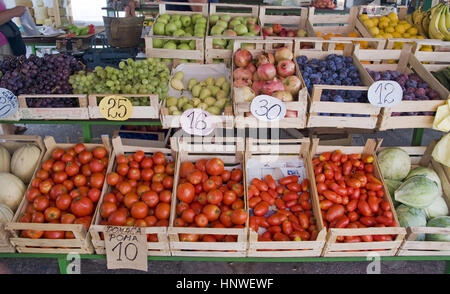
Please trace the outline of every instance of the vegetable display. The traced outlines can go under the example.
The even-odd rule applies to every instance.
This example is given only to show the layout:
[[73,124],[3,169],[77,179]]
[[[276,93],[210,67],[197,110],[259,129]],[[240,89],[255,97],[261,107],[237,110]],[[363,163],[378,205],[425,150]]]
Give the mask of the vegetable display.
[[[147,155],[140,150],[128,155],[121,154],[116,157],[116,164],[115,171],[109,173],[106,178],[107,184],[112,188],[104,197],[100,208],[100,212],[102,219],[99,225],[129,226],[150,227],[165,227],[169,226],[170,208],[174,178],[174,162],[170,160],[161,152],[157,152],[152,155]],[[146,239],[150,242],[158,242],[157,234],[148,234]]]
[[298,176],[294,175],[287,176],[276,182],[271,175],[267,174],[263,179],[256,178],[252,179],[248,188],[248,201],[250,210],[249,227],[258,233],[258,241],[311,241],[316,240],[318,233],[316,225],[316,221],[313,215],[308,179],[303,180],[300,184]]
[[[345,154],[338,150],[331,152],[325,152],[314,158],[313,163],[315,178],[324,225],[328,228],[355,228],[378,227],[393,227],[397,226],[389,201],[383,200],[384,194],[382,182],[374,176],[374,158],[372,155],[352,154]],[[339,236],[337,242],[354,242],[393,241],[393,235],[365,235],[363,236]]]
[[[108,153],[105,147],[101,146],[94,147],[90,151],[83,143],[79,143],[70,148],[64,149],[57,147],[51,153],[51,157],[44,161],[35,175],[25,196],[28,203],[24,214],[20,217],[19,222],[28,223],[50,223],[73,224],[83,224],[87,230],[89,228],[96,205],[99,200],[105,177],[106,169],[108,162]],[[36,239],[42,238],[47,239],[75,239],[72,231],[51,231],[21,230],[21,237]]]
[[0,203],[4,204],[14,211],[18,208],[26,189],[26,187],[20,178],[10,173],[0,173],[0,187],[2,187],[0,190]]
[[13,155],[11,159],[11,172],[18,177],[25,183],[29,183],[38,164],[39,156],[40,158],[41,151],[36,145],[32,144],[26,144],[14,151]]
[[[437,217],[432,219],[428,221],[427,226],[430,227],[437,227],[450,228],[450,217],[448,216],[440,216],[442,217]],[[442,235],[444,234],[427,234],[426,236],[426,240],[429,241],[439,241],[450,242],[450,234]]]
[[[231,170],[225,168],[223,160],[219,158],[210,158],[208,159],[201,159],[195,162],[184,161],[180,164],[179,171],[180,178],[176,190],[176,196],[178,201],[176,205],[176,217],[173,225],[176,227],[197,227],[201,228],[205,227],[216,228],[244,228],[247,220],[247,214],[244,199],[243,173],[241,169],[236,167]],[[194,242],[198,241],[209,242],[237,242],[237,237],[233,235],[216,235],[180,234],[180,241],[185,241]]]
[[431,72],[436,79],[448,90],[450,90],[450,66],[438,71],[431,71]]

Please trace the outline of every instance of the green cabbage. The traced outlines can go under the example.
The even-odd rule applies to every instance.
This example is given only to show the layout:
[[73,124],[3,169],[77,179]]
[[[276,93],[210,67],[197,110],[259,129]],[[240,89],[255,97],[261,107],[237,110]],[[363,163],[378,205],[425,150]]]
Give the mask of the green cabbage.
[[[427,224],[428,227],[439,227],[450,228],[450,217],[448,216],[440,216],[442,217],[437,217],[430,220]],[[439,241],[450,242],[450,234],[442,235],[444,234],[427,234],[426,236],[426,240],[429,241]]]
[[[396,208],[396,211],[400,226],[405,227],[425,227],[427,224],[425,213],[422,209],[410,207],[406,205],[402,204]],[[419,234],[416,241],[423,241],[425,238],[425,234]]]
[[414,176],[403,182],[401,186],[395,191],[395,200],[402,203],[412,207],[419,208],[425,208],[432,204],[436,197],[441,197],[436,183],[425,176]]
[[421,175],[428,177],[429,179],[434,181],[437,183],[440,194],[442,194],[442,188],[440,179],[436,172],[433,169],[424,167],[417,167],[413,169],[412,169],[406,178],[407,179],[408,179],[414,176]]
[[384,178],[387,179],[401,181],[407,176],[410,171],[411,167],[411,161],[407,152],[400,148],[386,148],[378,153],[378,162],[380,166],[381,172]]
[[387,179],[385,179],[385,182],[392,200],[395,208],[396,207],[401,204],[397,201],[396,201],[394,196],[395,194],[395,190],[403,183],[400,181],[393,180]]
[[427,219],[430,219],[441,216],[446,216],[449,214],[449,210],[447,204],[444,199],[443,197],[437,197],[429,207],[424,208],[425,213],[427,217]]

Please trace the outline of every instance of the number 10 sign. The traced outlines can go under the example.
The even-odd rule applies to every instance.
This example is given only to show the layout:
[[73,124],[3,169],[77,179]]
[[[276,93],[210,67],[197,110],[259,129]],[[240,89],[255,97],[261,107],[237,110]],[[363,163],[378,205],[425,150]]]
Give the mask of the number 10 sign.
[[398,83],[394,81],[387,80],[385,81],[378,81],[373,84],[369,87],[368,94],[368,99],[371,104],[378,107],[392,107],[398,105],[402,101],[403,95],[403,91],[401,87]]

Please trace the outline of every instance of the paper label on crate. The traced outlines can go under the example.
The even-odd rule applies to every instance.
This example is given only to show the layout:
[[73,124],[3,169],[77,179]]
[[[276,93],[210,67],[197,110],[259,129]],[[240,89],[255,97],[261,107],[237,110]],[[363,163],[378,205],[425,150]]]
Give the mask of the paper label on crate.
[[105,119],[110,120],[119,121],[123,121],[128,120],[131,116],[133,112],[133,107],[130,100],[126,97],[120,96],[110,95],[112,96],[107,96],[102,99],[99,104],[99,108],[100,112]]
[[0,118],[4,118],[12,116],[18,111],[18,100],[16,96],[9,90],[4,88],[0,88]]
[[365,7],[363,12],[367,12],[365,13],[369,16],[374,16],[387,15],[391,12],[397,13],[397,8],[394,6],[382,6],[378,3],[376,3],[377,1],[376,1],[372,3],[374,4],[369,4]]
[[253,178],[264,178],[266,174],[271,174],[274,179],[278,180],[286,176],[293,175],[299,175],[299,182],[306,178],[306,172],[304,162],[302,159],[289,160],[285,160],[281,159],[278,161],[262,162],[256,159],[249,159],[246,164],[247,174],[247,180],[249,185]]
[[368,99],[371,104],[377,107],[392,107],[398,105],[402,101],[403,97],[403,91],[400,85],[396,81],[386,80],[384,81],[378,81],[374,83],[369,87],[368,94]]
[[252,114],[259,120],[272,122],[273,121],[277,121],[285,117],[286,113],[286,106],[284,102],[274,97],[267,95],[259,95],[254,98],[251,103],[250,108]]
[[183,113],[180,118],[180,124],[183,130],[187,133],[191,135],[206,136],[210,134],[214,131],[216,123],[215,118],[208,112],[204,110],[197,108],[192,108],[194,109],[189,109],[184,112]]
[[107,226],[104,233],[107,263],[107,269],[133,269],[137,270],[148,271],[147,252],[147,237],[142,227],[129,227]]

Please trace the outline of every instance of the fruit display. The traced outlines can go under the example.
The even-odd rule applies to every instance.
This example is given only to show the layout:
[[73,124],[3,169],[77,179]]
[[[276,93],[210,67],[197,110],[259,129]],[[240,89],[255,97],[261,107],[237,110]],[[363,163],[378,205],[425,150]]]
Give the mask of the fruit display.
[[440,3],[426,11],[422,11],[422,5],[411,14],[407,15],[406,20],[418,30],[420,34],[430,39],[438,39],[446,41],[450,41],[450,32],[448,31],[450,27],[450,14],[448,4]]
[[76,36],[81,36],[95,33],[95,26],[92,24],[91,24],[87,26],[78,26],[73,24],[69,24],[65,29],[65,30],[67,33],[67,37]]
[[[352,57],[333,54],[329,54],[326,58],[322,60],[314,58],[310,60],[304,55],[297,57],[296,59],[306,86],[311,96],[314,83],[315,84],[334,85],[359,86],[363,86],[358,70],[353,63]],[[323,90],[321,97],[321,101],[340,102],[367,103],[367,98],[366,91],[332,90]],[[369,115],[347,114],[336,114],[320,113],[320,115],[327,116],[360,116],[364,117]]]
[[[368,70],[369,74],[372,77],[374,81],[383,80],[393,80],[400,84],[402,88],[403,92],[403,100],[407,101],[430,100],[437,100],[441,99],[439,93],[433,89],[416,74],[417,73],[403,74],[397,71],[389,71],[377,72]],[[433,115],[433,113],[423,112],[393,112],[392,116],[421,115]]]
[[[230,170],[225,168],[223,160],[219,158],[210,158],[208,159],[200,159],[194,163],[189,161],[181,162],[179,169],[179,175],[180,177],[176,191],[176,196],[178,201],[176,205],[176,217],[173,224],[175,227],[222,228],[244,228],[247,220],[247,213],[244,198],[243,173],[241,169],[236,167]],[[216,235],[180,234],[180,241],[195,242],[199,241],[206,242],[237,242],[237,237],[233,235]]]
[[258,233],[258,241],[313,241],[317,239],[318,232],[312,210],[308,179],[303,180],[300,184],[298,176],[294,175],[290,175],[275,181],[271,174],[266,174],[263,179],[256,178],[252,179],[248,188],[248,200],[250,212],[249,225],[251,229]]
[[333,0],[315,0],[312,2],[312,6],[316,8],[327,9],[335,9],[337,6],[335,1]]
[[[315,32],[315,33],[317,37],[321,37],[325,40],[330,40],[331,38],[338,37],[358,38],[362,38],[361,37],[357,32],[353,31],[344,34],[330,33],[323,34],[322,32],[318,31]],[[369,47],[369,42],[364,40],[360,40],[362,41],[351,41],[355,44],[359,44],[361,49],[368,49]],[[337,43],[335,46],[334,50],[344,50],[345,43]],[[325,44],[323,46],[325,47],[329,44]],[[326,50],[328,48],[322,48]]]
[[170,82],[172,88],[184,94],[184,91],[188,90],[192,96],[192,99],[185,96],[181,96],[178,98],[172,96],[172,97],[167,98],[166,103],[170,115],[180,115],[186,110],[194,108],[199,108],[205,110],[211,114],[216,115],[223,114],[225,107],[232,105],[229,97],[230,91],[230,85],[225,76],[221,76],[215,79],[211,76],[203,81],[199,81],[194,78],[189,79],[186,86],[183,81],[184,77],[184,73],[181,70],[175,73]]
[[296,75],[296,67],[293,58],[293,53],[289,48],[285,47],[277,48],[274,54],[270,53],[261,53],[255,56],[245,49],[239,49],[234,54],[234,62],[235,68],[233,72],[233,76],[234,98],[237,103],[250,102],[258,95],[263,94],[269,95],[277,98],[285,102],[295,101],[301,87],[301,81]]
[[[119,63],[119,68],[115,68],[108,66],[104,68],[99,66],[95,67],[94,71],[90,72],[84,71],[80,71],[70,77],[69,81],[73,88],[73,92],[77,94],[92,94],[96,93],[101,94],[158,94],[160,99],[164,99],[167,95],[170,72],[166,64],[159,59],[150,58],[145,60],[134,61],[130,58]],[[149,106],[148,98],[131,98],[133,105]]]
[[[153,155],[145,154],[141,149],[133,153],[125,155],[123,154],[116,156],[116,165],[114,171],[107,174],[106,181],[110,188],[103,198],[103,201],[100,207],[101,220],[100,225],[128,226],[151,227],[167,227],[169,224],[170,208],[174,178],[174,172],[175,164],[161,152],[155,152]],[[146,239],[150,242],[158,242],[157,234],[148,234]]]
[[[41,163],[40,169],[36,173],[25,196],[28,203],[19,220],[22,223],[44,223],[67,224],[83,224],[88,231],[103,186],[108,160],[108,151],[103,145],[90,148],[82,143],[78,143],[72,147],[64,149],[57,147],[50,152],[50,157]],[[74,233],[69,231],[22,230],[20,235],[24,238],[39,239],[75,239]]]
[[448,90],[450,91],[450,66],[446,68],[439,71],[433,71],[431,72],[436,79]]
[[300,29],[293,29],[288,27],[284,27],[280,24],[274,24],[271,26],[264,26],[262,30],[262,31],[264,38],[267,37],[275,37],[273,36],[282,37],[305,37],[307,36],[307,32],[303,29],[299,28]]
[[[155,23],[153,27],[153,34],[156,35],[166,36],[181,37],[204,37],[206,32],[207,18],[200,14],[196,13],[191,15],[169,14],[162,14],[157,18]],[[177,49],[175,48],[166,48],[169,49]],[[155,48],[163,48],[164,46]]]
[[[256,37],[260,35],[261,28],[258,24],[258,18],[253,16],[235,16],[233,17],[227,14],[220,15],[216,14],[212,14],[209,19],[209,23],[210,27],[209,35],[212,36],[237,37],[237,36],[248,37]],[[213,39],[213,49],[226,49],[233,50],[233,39]]]
[[[61,54],[55,54],[53,55],[47,55],[40,57],[33,55],[27,58],[24,56],[6,56],[0,63],[1,78],[0,81],[0,87],[5,88],[11,91],[16,95],[27,94],[72,94],[72,87],[68,80],[70,76],[83,68],[82,64],[78,62],[75,58],[69,55]],[[41,99],[50,104],[53,99]]]
[[[386,227],[393,227],[397,226],[389,201],[383,199],[384,195],[383,184],[374,174],[375,157],[371,155],[363,155],[358,153],[346,154],[339,150],[331,152],[324,152],[313,158],[313,165],[317,190],[319,196],[321,212],[325,227],[330,228],[347,228]],[[339,236],[336,241],[348,243],[353,242],[390,241],[394,239],[392,235],[364,235],[362,236]]]

